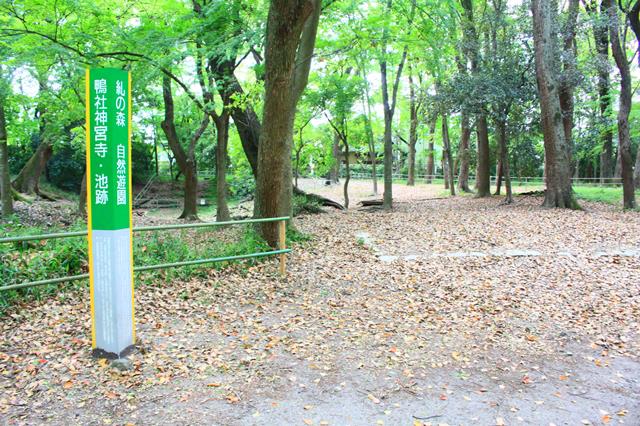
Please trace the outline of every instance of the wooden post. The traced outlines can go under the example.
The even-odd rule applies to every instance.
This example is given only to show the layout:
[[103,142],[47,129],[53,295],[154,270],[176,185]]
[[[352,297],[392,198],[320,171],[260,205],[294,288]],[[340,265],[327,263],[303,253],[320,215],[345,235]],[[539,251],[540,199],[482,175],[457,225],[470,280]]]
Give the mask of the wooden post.
[[[286,224],[285,220],[281,220],[283,221],[278,222],[279,238],[279,249],[283,251],[286,247]],[[279,272],[281,276],[286,276],[286,253],[281,253],[279,257]]]

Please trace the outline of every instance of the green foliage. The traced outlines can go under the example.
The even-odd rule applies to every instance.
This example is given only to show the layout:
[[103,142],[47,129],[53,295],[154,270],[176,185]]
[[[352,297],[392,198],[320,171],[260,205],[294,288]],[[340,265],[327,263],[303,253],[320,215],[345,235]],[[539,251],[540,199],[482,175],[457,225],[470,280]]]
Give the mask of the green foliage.
[[33,138],[30,137],[25,139],[12,140],[12,144],[8,145],[9,157],[9,168],[12,175],[18,174],[35,151],[39,142],[37,136],[35,134]]
[[62,190],[79,193],[85,169],[85,158],[84,147],[73,143],[68,143],[58,146],[48,163],[47,168],[47,180]]
[[[134,261],[136,266],[178,262],[190,260],[232,256],[261,252],[271,250],[251,225],[191,230],[175,230],[159,231],[135,234],[134,243]],[[66,276],[88,273],[86,238],[75,237],[35,242],[8,244],[0,244],[0,282],[7,285]],[[145,272],[136,275],[136,284],[149,284],[170,283],[176,279],[185,279],[206,276],[209,269],[220,269],[237,262],[222,262]],[[69,288],[80,285],[86,285],[85,280],[74,284],[50,285],[0,292],[0,316],[11,304],[27,299],[41,299],[59,293],[61,288]],[[23,227],[19,225],[10,231],[10,236],[42,234],[42,229],[33,227]],[[308,241],[310,237],[291,228],[288,232],[288,241],[292,243]],[[84,229],[84,224],[79,222],[69,228],[62,230],[50,229],[46,232],[59,232]],[[250,266],[267,258],[257,258],[242,261]],[[8,236],[8,232],[1,232],[0,236]]]
[[[86,273],[88,269],[87,260],[87,249],[86,238],[72,238],[25,242],[9,244],[0,244],[0,282],[4,285],[16,284],[29,281],[34,281]],[[37,299],[55,294],[58,286],[48,285],[12,291],[0,292],[0,314],[14,302],[24,299]],[[42,233],[42,229],[35,227],[24,227],[18,226],[10,230],[10,236],[31,235],[37,235]],[[80,230],[85,226],[81,223],[77,223],[65,231]],[[0,236],[9,236],[7,230],[0,232]]]
[[155,166],[154,149],[153,145],[140,141],[136,138],[132,139],[131,154],[132,179],[133,183],[144,183],[155,171]]

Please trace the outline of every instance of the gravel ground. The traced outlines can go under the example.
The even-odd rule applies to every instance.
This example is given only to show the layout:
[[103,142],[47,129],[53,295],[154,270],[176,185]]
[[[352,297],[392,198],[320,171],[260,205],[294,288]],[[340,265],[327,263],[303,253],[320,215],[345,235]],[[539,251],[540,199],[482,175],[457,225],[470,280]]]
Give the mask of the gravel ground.
[[[247,268],[211,271],[207,278],[137,288],[136,301],[139,350],[131,356],[133,370],[121,372],[90,358],[88,292],[80,288],[57,298],[20,307],[0,322],[3,339],[0,345],[0,421],[9,424],[50,424],[390,425],[512,425],[640,424],[640,257],[618,253],[640,248],[640,215],[591,202],[579,213],[542,209],[538,197],[519,197],[515,206],[500,206],[501,199],[443,198],[440,186],[395,187],[396,207],[392,213],[357,208],[356,202],[370,196],[370,184],[356,181],[352,186],[352,210],[299,218],[296,225],[315,238],[294,248],[286,278],[277,277],[275,260]],[[304,188],[341,200],[341,189],[305,180]],[[537,255],[509,256],[491,255],[492,250],[535,250]],[[434,256],[458,252],[482,252],[484,256]],[[411,256],[392,261],[380,259],[386,255]],[[368,243],[357,236],[367,232]]]

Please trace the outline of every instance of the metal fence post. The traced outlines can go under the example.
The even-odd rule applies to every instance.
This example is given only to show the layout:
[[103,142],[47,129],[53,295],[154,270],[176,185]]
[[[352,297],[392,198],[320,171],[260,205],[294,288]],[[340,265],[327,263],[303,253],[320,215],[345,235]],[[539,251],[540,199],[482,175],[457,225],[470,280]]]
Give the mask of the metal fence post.
[[[282,250],[286,249],[286,222],[287,221],[283,220],[278,222],[279,240],[279,249]],[[281,276],[286,276],[286,253],[281,253],[279,261],[279,272]]]

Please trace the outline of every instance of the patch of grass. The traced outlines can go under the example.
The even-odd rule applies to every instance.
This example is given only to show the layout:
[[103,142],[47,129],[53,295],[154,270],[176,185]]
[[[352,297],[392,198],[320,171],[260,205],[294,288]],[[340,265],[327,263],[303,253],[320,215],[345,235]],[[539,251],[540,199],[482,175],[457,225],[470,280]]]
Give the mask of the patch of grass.
[[[71,238],[21,242],[6,244],[0,244],[0,284],[9,285],[30,281],[35,281],[64,276],[82,274],[88,272],[86,239],[81,237]],[[52,295],[57,292],[58,286],[51,285],[28,288],[14,291],[0,292],[0,316],[11,303],[24,299],[39,298]],[[43,230],[37,227],[30,227],[14,224],[0,231],[0,237],[35,235],[43,234]],[[64,230],[69,232],[86,229],[84,223],[79,222]],[[63,230],[47,229],[47,233],[63,232]]]
[[[576,198],[591,201],[603,202],[609,204],[622,206],[623,192],[622,187],[608,187],[574,186],[574,190]],[[636,191],[636,198],[640,197],[640,191]]]
[[287,245],[294,243],[300,243],[312,241],[312,235],[302,232],[297,229],[293,227],[289,226],[287,229],[287,235],[286,237],[287,241]]
[[[134,239],[134,262],[136,266],[181,262],[191,260],[233,256],[267,251],[271,250],[251,224],[221,228],[205,228],[193,230],[173,230],[136,233]],[[9,285],[66,276],[88,273],[87,248],[86,238],[81,237],[8,244],[0,244],[0,285]],[[211,268],[220,269],[238,261],[228,261],[150,271],[136,274],[135,285],[169,283],[177,279],[183,280],[195,277],[205,277]],[[87,286],[87,280],[61,285],[50,285],[0,292],[0,317],[11,305],[27,300],[37,300],[61,293],[68,287]],[[37,235],[44,233],[42,229],[16,225],[11,230],[1,230],[0,236]],[[310,236],[293,229],[289,229],[287,245],[310,240]],[[47,229],[47,233],[51,233],[85,229],[85,225],[79,222],[71,228],[59,229]],[[270,258],[264,257],[244,260],[245,264],[252,265]]]

